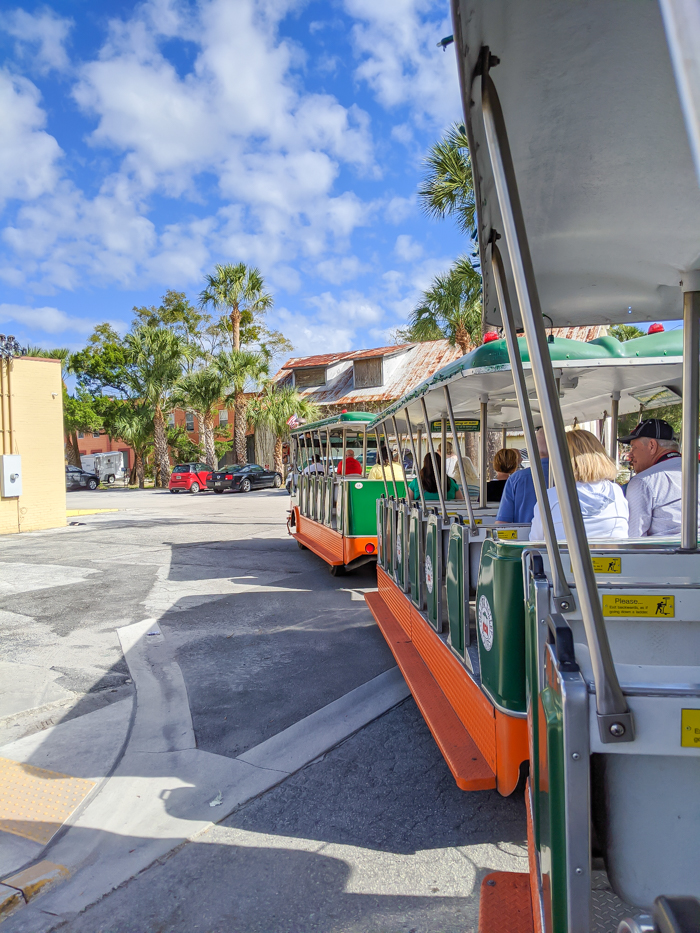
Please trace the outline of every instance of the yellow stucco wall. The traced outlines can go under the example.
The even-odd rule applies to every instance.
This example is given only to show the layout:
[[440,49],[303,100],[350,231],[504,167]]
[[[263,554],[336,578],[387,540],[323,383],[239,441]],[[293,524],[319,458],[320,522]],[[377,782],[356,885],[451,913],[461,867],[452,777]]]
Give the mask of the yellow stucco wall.
[[17,498],[0,498],[0,535],[62,526],[66,524],[65,463],[63,428],[61,361],[29,358],[19,358],[12,361],[8,380],[7,364],[2,361],[1,412],[2,445],[0,453],[21,454],[23,494]]

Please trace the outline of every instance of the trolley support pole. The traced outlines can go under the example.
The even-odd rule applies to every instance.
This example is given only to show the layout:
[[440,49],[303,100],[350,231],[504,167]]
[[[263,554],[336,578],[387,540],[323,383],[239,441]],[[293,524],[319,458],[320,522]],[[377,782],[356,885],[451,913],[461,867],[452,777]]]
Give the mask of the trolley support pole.
[[381,460],[380,442],[379,425],[375,429],[376,440],[377,444],[377,460],[376,462],[380,464],[382,468],[382,477],[384,485],[387,500],[389,498],[387,481],[384,469]]
[[611,403],[609,456],[618,468],[619,465],[619,450],[617,438],[619,427],[619,409],[620,391],[614,391],[611,395]]
[[487,470],[488,448],[488,395],[481,395],[480,398],[480,494],[480,507],[485,509],[487,502]]
[[[397,423],[395,415],[392,415],[392,424],[396,440],[398,453],[399,458],[403,469],[403,462],[402,451],[399,432]],[[405,473],[404,476],[404,488],[407,485],[405,479]],[[393,469],[393,457],[392,459],[392,471]],[[398,499],[398,489],[397,491],[397,501]]]
[[433,473],[438,493],[443,521],[447,523],[447,514],[445,500],[440,479],[440,472],[437,468],[436,456],[432,437],[431,426],[428,416],[427,409],[424,396],[420,398],[426,433],[426,438],[433,468]]
[[684,295],[683,322],[683,384],[682,427],[682,493],[681,546],[682,550],[696,550],[698,543],[697,527],[698,521],[698,423],[700,400],[699,369],[700,339],[700,291],[686,291]]
[[446,498],[447,492],[447,478],[446,461],[447,457],[446,442],[446,423],[444,417],[440,419],[441,437],[441,473],[440,480],[443,491],[443,494]]
[[457,433],[453,409],[450,393],[447,385],[444,385],[444,392],[450,426],[456,449],[458,463],[458,467],[468,514],[470,530],[473,535],[478,535],[478,530],[475,521],[463,462],[461,449]]
[[536,434],[515,327],[513,312],[501,255],[497,247],[493,242],[491,256],[495,283],[514,380],[514,384],[534,485],[542,519],[544,536],[553,576],[554,601],[558,612],[571,612],[575,607],[575,602],[564,573],[560,552],[558,548],[547,490],[547,485],[536,440]]
[[394,493],[394,497],[398,502],[398,489],[396,481],[393,458],[389,444],[389,430],[388,423],[386,420],[383,424],[387,443],[386,448],[389,461],[391,477]]
[[634,741],[633,718],[621,689],[612,656],[576,488],[555,381],[547,344],[547,339],[504,120],[495,86],[487,72],[481,77],[482,109],[487,145],[522,319],[549,452],[549,466],[553,473],[585,630],[596,688],[597,718],[601,742],[608,744]]
[[[421,467],[417,458],[416,449],[413,439],[413,429],[408,408],[406,408],[405,412],[407,424],[408,436],[414,461],[421,505],[422,512],[425,513],[425,502],[421,476],[420,473]],[[420,444],[420,429],[418,429],[418,440]]]

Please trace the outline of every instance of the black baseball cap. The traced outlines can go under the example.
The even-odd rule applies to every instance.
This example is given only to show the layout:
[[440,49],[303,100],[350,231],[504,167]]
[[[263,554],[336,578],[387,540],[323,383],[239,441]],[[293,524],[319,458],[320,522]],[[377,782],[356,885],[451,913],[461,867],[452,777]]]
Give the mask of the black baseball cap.
[[662,419],[647,419],[637,424],[630,434],[622,437],[617,437],[620,443],[628,444],[631,440],[642,437],[647,437],[659,440],[673,440],[673,430],[671,425],[666,421]]

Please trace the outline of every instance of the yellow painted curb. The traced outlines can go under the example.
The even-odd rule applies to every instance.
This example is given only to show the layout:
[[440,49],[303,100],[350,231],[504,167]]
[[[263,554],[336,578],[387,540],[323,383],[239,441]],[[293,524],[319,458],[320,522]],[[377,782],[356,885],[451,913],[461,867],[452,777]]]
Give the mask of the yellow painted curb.
[[3,918],[17,907],[24,903],[22,893],[18,890],[0,883],[0,918]]
[[113,508],[107,508],[103,509],[75,509],[67,510],[66,513],[67,517],[95,514],[115,512],[119,511],[119,509]]
[[8,878],[3,879],[2,884],[19,890],[27,902],[44,888],[68,877],[70,872],[65,866],[44,860]]

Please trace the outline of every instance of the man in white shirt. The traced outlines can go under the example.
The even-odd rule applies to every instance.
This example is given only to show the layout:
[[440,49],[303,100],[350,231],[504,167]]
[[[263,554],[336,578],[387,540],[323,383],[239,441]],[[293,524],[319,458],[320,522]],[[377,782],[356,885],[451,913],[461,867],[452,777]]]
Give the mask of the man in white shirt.
[[676,535],[680,533],[681,519],[681,457],[678,443],[674,440],[672,426],[662,419],[649,419],[639,423],[629,435],[617,438],[620,442],[631,445],[630,462],[635,472],[627,487],[626,492],[629,509],[629,537]]

